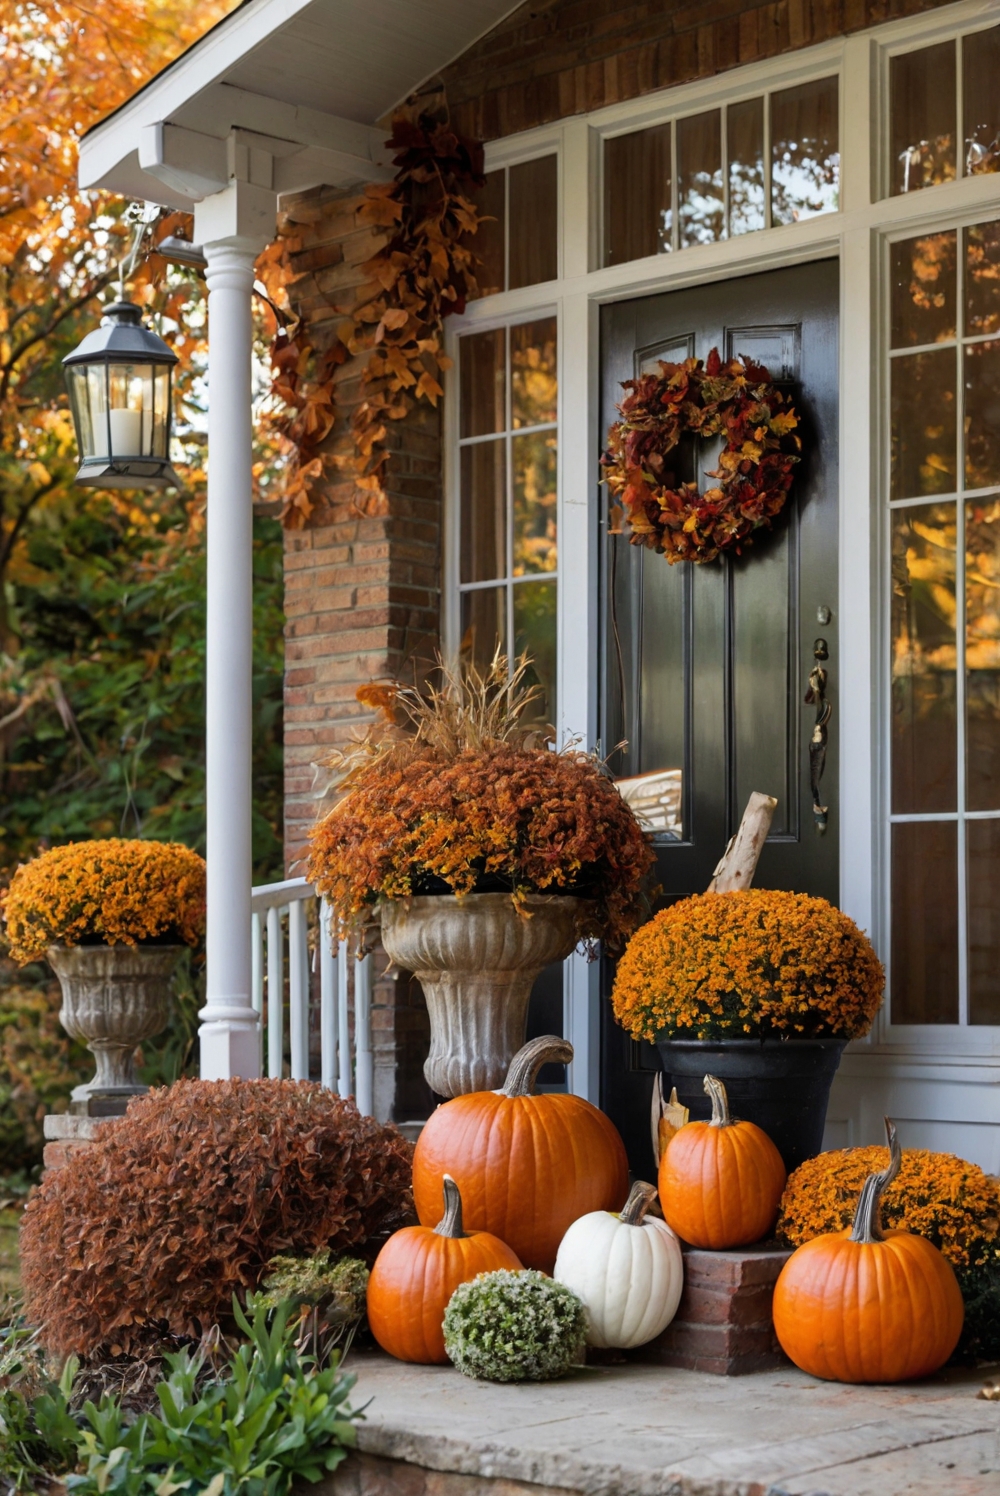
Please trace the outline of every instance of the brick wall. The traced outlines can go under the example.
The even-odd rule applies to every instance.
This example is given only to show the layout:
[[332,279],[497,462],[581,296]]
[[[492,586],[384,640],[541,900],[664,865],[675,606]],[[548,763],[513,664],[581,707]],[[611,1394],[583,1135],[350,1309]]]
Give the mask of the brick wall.
[[932,9],[943,0],[785,0],[753,6],[741,0],[544,0],[528,0],[443,72],[454,122],[465,134],[489,140],[800,48],[893,19]]

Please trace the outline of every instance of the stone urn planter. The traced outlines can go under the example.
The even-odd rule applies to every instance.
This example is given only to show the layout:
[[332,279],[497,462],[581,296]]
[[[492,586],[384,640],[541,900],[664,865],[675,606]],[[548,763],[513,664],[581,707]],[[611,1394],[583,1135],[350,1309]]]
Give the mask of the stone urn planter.
[[528,1003],[534,982],[544,967],[571,954],[593,905],[577,896],[527,895],[519,912],[508,893],[472,893],[461,898],[448,894],[417,896],[405,901],[385,901],[381,907],[382,944],[393,963],[417,976],[425,995],[431,1021],[431,1045],[423,1072],[435,1093],[447,1097],[501,1087],[513,1056],[524,1045]]
[[95,1077],[72,1092],[72,1110],[93,1115],[112,1115],[124,1111],[129,1099],[148,1090],[135,1076],[133,1057],[137,1045],[161,1032],[169,1020],[173,977],[185,946],[137,946],[123,945],[50,946],[46,957],[60,980],[63,999],[60,1020],[66,1031],[90,1050],[96,1061]]

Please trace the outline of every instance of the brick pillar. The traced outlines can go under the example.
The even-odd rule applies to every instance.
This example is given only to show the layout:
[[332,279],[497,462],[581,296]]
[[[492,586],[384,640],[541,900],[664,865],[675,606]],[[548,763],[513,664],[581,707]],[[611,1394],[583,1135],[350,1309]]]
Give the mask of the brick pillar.
[[[441,438],[439,413],[423,403],[404,421],[389,423],[390,458],[384,512],[373,515],[344,467],[333,468],[311,495],[316,507],[305,528],[285,530],[285,860],[290,877],[302,872],[306,835],[318,812],[326,780],[322,760],[334,748],[343,745],[372,718],[356,701],[356,688],[374,679],[422,677],[438,646],[440,609]],[[301,272],[289,290],[294,307],[307,320],[315,347],[335,337],[343,315],[354,307],[363,281],[358,268],[380,244],[369,226],[357,222],[358,195],[324,188],[286,204],[287,215],[301,244],[292,261]],[[376,1114],[400,1121],[427,1115],[432,1101],[419,1069],[427,1049],[428,1022],[420,986],[408,978],[396,980],[379,977],[372,992]],[[364,355],[337,367],[337,421],[326,445],[336,460],[350,456],[349,415],[358,398]]]

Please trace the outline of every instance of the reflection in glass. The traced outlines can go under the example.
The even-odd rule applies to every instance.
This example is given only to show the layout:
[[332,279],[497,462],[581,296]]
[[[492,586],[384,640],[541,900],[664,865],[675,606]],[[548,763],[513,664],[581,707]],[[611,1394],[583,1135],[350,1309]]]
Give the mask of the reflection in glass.
[[470,247],[481,262],[475,270],[480,295],[485,296],[502,292],[505,288],[505,228],[506,206],[506,169],[500,169],[486,174],[486,187],[475,197],[478,212],[489,221],[481,222],[470,242]]
[[539,321],[515,325],[510,329],[511,349],[512,426],[516,428],[555,422],[557,417],[557,376],[556,353],[557,327],[556,319],[552,317]]
[[508,289],[516,289],[555,279],[557,275],[557,200],[558,158],[553,154],[510,167],[508,174],[509,211],[508,220]]
[[764,139],[764,102],[761,97],[730,105],[727,110],[727,151],[729,182],[729,234],[736,235],[763,229],[765,225]]
[[556,436],[553,431],[514,436],[512,443],[513,490],[513,575],[555,571],[557,564],[556,517]]
[[772,165],[772,221],[776,224],[791,223],[838,209],[839,181],[838,78],[835,76],[773,93],[770,99]]
[[1000,221],[991,221],[965,229],[965,253],[966,273],[965,282],[966,306],[965,335],[972,336],[1000,331]]
[[506,518],[506,443],[502,440],[486,441],[463,447],[461,451],[460,552],[460,581],[465,582],[483,581],[504,577],[507,567]]
[[891,245],[891,347],[923,345],[953,339],[956,335],[956,230],[908,239]]
[[895,499],[956,491],[956,403],[955,376],[956,356],[953,348],[896,358],[891,361],[891,497]]
[[497,646],[507,651],[506,587],[475,589],[461,594],[461,637],[460,652],[482,672],[488,669]]
[[1000,1024],[1000,962],[996,956],[1000,947],[1000,820],[972,820],[966,823],[967,846],[969,1023],[974,1024]]
[[541,722],[554,723],[556,715],[556,580],[517,583],[512,587],[514,646],[515,656],[527,651],[533,663],[527,677],[528,684],[540,684],[542,693],[533,713]]
[[722,237],[724,203],[722,170],[721,111],[715,110],[676,121],[677,140],[679,244],[683,247],[713,242]]
[[955,43],[950,41],[890,58],[890,163],[893,195],[910,192],[955,179],[956,173],[955,135],[957,106],[956,99]]
[[1000,498],[966,505],[966,682],[967,780],[966,807],[971,810],[1000,810]]
[[672,233],[671,202],[671,125],[667,123],[606,140],[604,144],[604,264],[619,264],[670,250]]
[[893,1023],[954,1024],[959,1020],[958,969],[957,827],[954,821],[893,824],[891,866],[893,893],[891,948],[891,1005]]
[[1000,37],[1000,25],[967,35],[962,40],[963,89],[963,132],[966,174],[971,175],[1000,171]]
[[503,431],[505,426],[505,332],[502,328],[461,338],[459,346],[460,376],[460,436],[465,438]]
[[906,507],[892,511],[892,586],[891,615],[892,705],[892,811],[899,814],[956,810],[956,510],[953,504]]
[[966,444],[965,479],[967,488],[974,489],[1000,484],[1000,340],[967,345],[965,349],[965,438]]

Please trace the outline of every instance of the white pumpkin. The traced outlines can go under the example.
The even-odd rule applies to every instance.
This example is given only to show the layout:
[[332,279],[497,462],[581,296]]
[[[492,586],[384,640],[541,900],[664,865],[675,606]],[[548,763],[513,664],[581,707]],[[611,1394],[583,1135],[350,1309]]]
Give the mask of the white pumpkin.
[[599,1210],[582,1216],[569,1227],[559,1246],[553,1277],[573,1290],[586,1306],[589,1320],[588,1343],[594,1347],[628,1349],[652,1340],[664,1330],[675,1316],[683,1287],[683,1263],[679,1240],[664,1220],[645,1215],[656,1194],[654,1186],[640,1181],[634,1184],[621,1214]]

